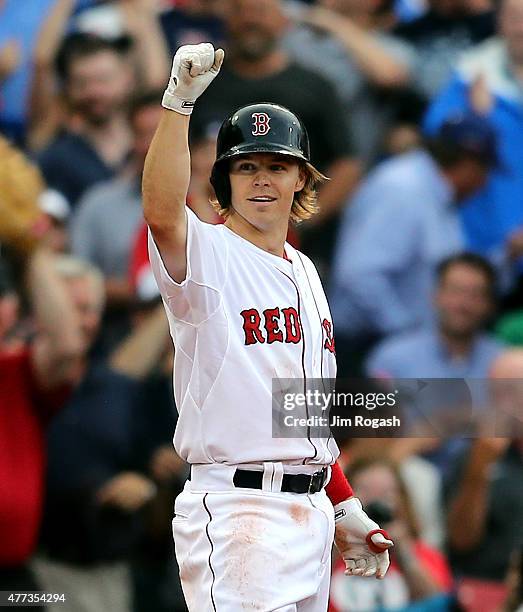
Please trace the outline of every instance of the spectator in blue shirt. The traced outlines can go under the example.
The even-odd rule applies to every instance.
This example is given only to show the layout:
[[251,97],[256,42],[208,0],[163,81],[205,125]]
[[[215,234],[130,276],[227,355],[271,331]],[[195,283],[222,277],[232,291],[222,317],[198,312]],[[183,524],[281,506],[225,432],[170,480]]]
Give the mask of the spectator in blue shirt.
[[503,350],[501,343],[482,330],[493,312],[496,277],[493,267],[480,256],[468,253],[462,253],[442,261],[437,270],[437,283],[434,297],[436,324],[404,334],[388,338],[374,350],[367,362],[366,369],[369,375],[379,377],[384,375],[395,378],[470,378],[485,379],[493,362]]
[[57,62],[58,73],[62,81],[69,112],[67,124],[59,135],[39,155],[39,163],[48,185],[64,194],[73,208],[86,190],[99,182],[111,179],[119,173],[127,162],[132,140],[131,130],[126,112],[125,103],[130,97],[133,81],[131,65],[126,57],[119,52],[112,43],[90,34],[72,34],[64,40],[58,55]]
[[[417,395],[413,409],[404,415],[408,424],[416,427],[428,425],[435,434],[450,433],[451,428],[458,435],[434,446],[434,440],[422,437],[418,438],[418,450],[428,452],[427,458],[431,459],[444,474],[449,469],[457,453],[462,451],[467,442],[461,437],[475,422],[485,404],[488,389],[481,382],[486,380],[493,364],[503,351],[503,345],[483,330],[494,310],[497,279],[493,267],[483,257],[469,253],[462,253],[444,260],[438,267],[434,301],[436,317],[435,324],[387,339],[374,350],[366,364],[366,373],[371,376],[398,379],[429,379],[425,395]],[[430,379],[441,379],[440,383]]]
[[502,169],[493,171],[486,185],[464,203],[462,214],[468,247],[483,254],[505,243],[512,233],[523,225],[523,150],[521,136],[523,132],[523,0],[503,0],[500,7],[499,24],[499,34],[464,54],[450,82],[432,103],[425,120],[426,133],[434,134],[448,117],[472,108],[484,114],[496,133],[499,146],[499,155],[503,165]]
[[464,244],[458,210],[459,203],[483,185],[490,167],[497,162],[495,137],[490,125],[479,116],[458,116],[442,125],[437,137],[427,142],[427,146],[395,157],[381,164],[371,172],[363,182],[351,203],[346,207],[339,231],[334,261],[333,285],[331,289],[331,306],[338,338],[339,370],[343,376],[348,366],[352,366],[351,375],[356,374],[363,355],[376,341],[391,334],[412,329],[431,320],[433,316],[430,300],[436,267],[442,259],[463,250]]

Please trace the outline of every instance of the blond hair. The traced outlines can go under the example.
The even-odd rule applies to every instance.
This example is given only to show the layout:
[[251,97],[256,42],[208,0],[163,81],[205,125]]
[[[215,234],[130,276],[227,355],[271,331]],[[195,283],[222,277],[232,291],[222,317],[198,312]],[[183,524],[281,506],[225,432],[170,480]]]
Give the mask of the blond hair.
[[[319,171],[309,162],[300,162],[300,169],[305,172],[306,176],[305,184],[301,191],[295,192],[290,214],[290,220],[296,224],[310,218],[320,210],[317,204],[317,188],[320,183],[330,180]],[[223,218],[226,219],[231,215],[231,204],[223,205],[215,198],[210,200],[213,209]]]
[[20,150],[13,146],[4,138],[0,136],[0,241],[15,248],[15,250],[22,252],[28,252],[35,246],[38,241],[35,230],[42,213],[38,205],[38,200],[45,187],[43,179],[39,170]]

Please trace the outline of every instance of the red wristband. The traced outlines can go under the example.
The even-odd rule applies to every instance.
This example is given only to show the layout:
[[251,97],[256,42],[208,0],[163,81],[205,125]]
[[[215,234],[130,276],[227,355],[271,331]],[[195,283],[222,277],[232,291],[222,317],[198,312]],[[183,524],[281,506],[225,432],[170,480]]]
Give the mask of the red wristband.
[[353,496],[354,494],[352,488],[337,461],[336,463],[331,466],[331,478],[325,489],[326,492],[333,505],[335,505]]

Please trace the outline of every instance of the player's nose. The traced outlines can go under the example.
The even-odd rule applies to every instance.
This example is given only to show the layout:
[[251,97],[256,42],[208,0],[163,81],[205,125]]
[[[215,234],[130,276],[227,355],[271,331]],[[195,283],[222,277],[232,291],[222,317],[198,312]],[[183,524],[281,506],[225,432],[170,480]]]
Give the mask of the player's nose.
[[271,184],[270,175],[265,169],[260,169],[255,175],[253,181],[254,186],[265,186]]

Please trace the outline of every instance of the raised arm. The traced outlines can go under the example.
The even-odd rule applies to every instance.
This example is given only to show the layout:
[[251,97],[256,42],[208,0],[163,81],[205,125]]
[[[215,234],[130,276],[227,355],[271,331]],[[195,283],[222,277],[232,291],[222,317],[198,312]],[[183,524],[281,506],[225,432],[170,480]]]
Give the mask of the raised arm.
[[174,281],[181,282],[186,276],[186,254],[187,222],[185,212],[185,206],[190,177],[190,155],[188,143],[189,118],[195,102],[219,72],[224,56],[223,50],[219,49],[215,51],[210,42],[197,45],[187,45],[179,48],[174,58],[170,80],[163,97],[162,104],[165,109],[146,159],[143,176],[143,198],[144,216],[159,249],[165,266]]

